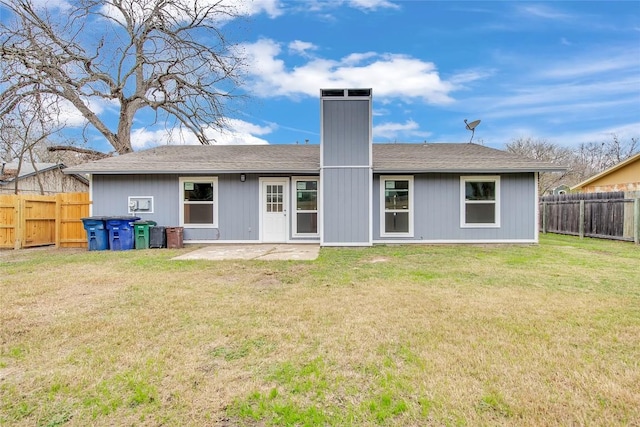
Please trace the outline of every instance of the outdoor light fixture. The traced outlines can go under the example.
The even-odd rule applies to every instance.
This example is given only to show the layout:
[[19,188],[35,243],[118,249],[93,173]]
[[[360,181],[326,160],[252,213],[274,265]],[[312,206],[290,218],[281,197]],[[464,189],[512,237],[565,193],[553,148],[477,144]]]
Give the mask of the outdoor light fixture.
[[245,182],[246,180],[246,175],[244,174],[240,174],[240,180],[241,182]]

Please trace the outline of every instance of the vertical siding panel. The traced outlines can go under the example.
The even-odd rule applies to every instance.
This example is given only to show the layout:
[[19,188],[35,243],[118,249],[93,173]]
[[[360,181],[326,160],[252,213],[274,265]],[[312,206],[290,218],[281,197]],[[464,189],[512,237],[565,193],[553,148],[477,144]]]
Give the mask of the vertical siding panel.
[[[414,240],[446,240],[450,241],[461,240],[467,241],[480,240],[534,240],[535,207],[535,182],[532,174],[526,173],[501,175],[501,228],[460,228],[460,174],[430,174],[414,175]],[[374,189],[374,237],[380,239],[380,183],[379,176],[375,176]]]
[[368,244],[370,235],[370,208],[369,204],[370,184],[370,133],[370,100],[340,98],[322,101],[323,135],[322,139],[323,197],[321,204],[323,223],[323,242],[331,244]]
[[369,159],[369,102],[362,100],[333,100],[329,101],[323,100],[323,111],[323,137],[325,142],[323,146],[324,154],[324,165],[329,166],[341,166],[368,165]]
[[219,175],[219,197],[220,201],[219,210],[219,240],[259,240],[259,219],[261,204],[259,197],[259,176],[254,174],[246,174],[246,182],[240,182],[240,174]]
[[93,194],[94,198],[93,215],[98,216],[117,216],[128,215],[128,196],[152,196],[154,200],[153,214],[135,214],[141,218],[155,221],[160,225],[174,226],[178,224],[178,177],[174,175],[116,175],[112,176],[100,175],[93,175]]

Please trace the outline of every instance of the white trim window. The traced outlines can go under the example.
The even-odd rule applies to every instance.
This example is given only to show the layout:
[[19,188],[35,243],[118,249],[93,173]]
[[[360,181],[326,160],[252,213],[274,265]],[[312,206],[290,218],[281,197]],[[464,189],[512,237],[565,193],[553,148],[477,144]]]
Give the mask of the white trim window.
[[380,176],[380,233],[381,237],[413,237],[413,176]]
[[298,237],[314,237],[319,235],[318,228],[318,203],[319,177],[293,177],[293,198],[294,202],[293,229],[293,236]]
[[180,225],[192,228],[218,228],[218,181],[217,177],[182,177],[179,179],[180,187]]
[[500,176],[461,176],[460,183],[461,205],[460,220],[462,228],[496,228],[500,227]]

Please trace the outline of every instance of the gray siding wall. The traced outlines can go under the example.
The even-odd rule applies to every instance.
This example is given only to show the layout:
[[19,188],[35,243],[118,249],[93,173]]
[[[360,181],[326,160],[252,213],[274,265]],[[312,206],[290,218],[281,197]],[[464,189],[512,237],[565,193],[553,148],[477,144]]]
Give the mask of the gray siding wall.
[[322,211],[321,220],[322,240],[324,244],[371,244],[370,224],[371,161],[370,157],[371,143],[371,100],[343,99],[322,99],[321,184],[322,188],[320,206]]
[[128,196],[153,196],[154,200],[153,205],[154,212],[150,214],[145,213],[135,214],[145,220],[152,220],[163,226],[177,226],[179,220],[178,207],[178,175],[162,175],[158,176],[150,175],[93,175],[92,184],[93,216],[115,216],[128,215]]
[[247,174],[245,182],[241,182],[239,174],[218,175],[219,207],[219,240],[259,240],[260,236],[259,231],[259,210],[260,208],[258,175],[251,174]]
[[[414,240],[438,240],[461,241],[478,240],[482,241],[493,240],[535,240],[535,211],[537,202],[535,196],[535,180],[533,172],[519,174],[501,174],[501,224],[500,228],[460,228],[460,206],[461,202],[459,174],[422,174],[414,176]],[[373,224],[374,240],[394,240],[388,237],[380,238],[380,175],[375,175],[373,187]],[[408,240],[405,236],[398,240]]]
[[321,184],[324,201],[321,206],[323,215],[324,233],[324,243],[358,243],[369,244],[370,238],[370,210],[369,206],[370,180],[370,170],[366,168],[342,168],[338,169],[325,169]]
[[322,102],[322,130],[323,134],[322,149],[324,166],[340,166],[369,165],[370,139],[369,131],[370,127],[370,102],[366,100],[324,100]]
[[[93,175],[93,215],[101,216],[128,215],[127,204],[129,196],[154,196],[154,214],[137,214],[143,219],[152,220],[163,226],[179,226],[179,175],[117,175],[113,176]],[[241,182],[238,174],[218,175],[218,229],[184,228],[184,240],[259,240],[259,190],[258,175],[248,174],[245,182]]]

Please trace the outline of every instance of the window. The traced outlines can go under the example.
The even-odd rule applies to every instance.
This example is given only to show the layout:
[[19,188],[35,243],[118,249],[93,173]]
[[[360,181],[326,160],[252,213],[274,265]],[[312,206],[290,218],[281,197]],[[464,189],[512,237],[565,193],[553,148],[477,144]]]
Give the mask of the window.
[[462,176],[461,181],[461,227],[500,227],[500,178],[497,176],[478,176],[466,177]]
[[318,178],[294,178],[295,206],[294,222],[293,227],[295,236],[312,236],[318,234],[318,227],[317,223],[318,213]]
[[196,178],[180,178],[181,205],[180,218],[181,225],[197,228],[218,227],[217,208],[217,178],[210,178],[198,177]]
[[386,177],[381,177],[381,236],[385,236],[389,237],[396,236],[413,237],[413,177],[407,176],[388,176]]

